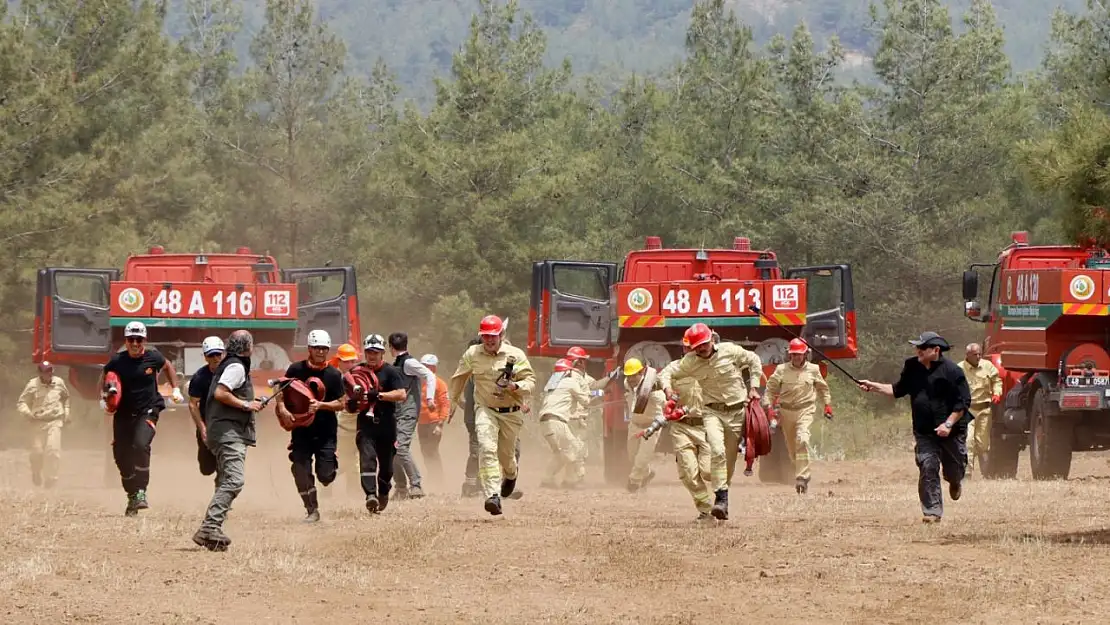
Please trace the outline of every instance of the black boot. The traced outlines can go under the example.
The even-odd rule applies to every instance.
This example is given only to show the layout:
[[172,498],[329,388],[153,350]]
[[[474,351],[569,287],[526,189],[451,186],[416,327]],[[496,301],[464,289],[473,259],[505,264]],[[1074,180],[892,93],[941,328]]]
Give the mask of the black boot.
[[501,489],[501,496],[506,498],[510,497],[513,493],[515,489],[516,482],[516,478],[510,479],[507,478],[502,480]]
[[499,496],[495,494],[487,499],[484,506],[485,510],[494,516],[501,515],[502,513],[501,500]]
[[715,492],[715,501],[711,511],[712,516],[719,520],[728,520],[728,492],[726,489],[722,489]]
[[806,494],[808,490],[808,484],[810,480],[809,478],[796,478],[796,492],[799,494]]
[[317,492],[315,488],[313,488],[306,494],[301,494],[302,500],[306,509],[306,515],[304,522],[309,523],[313,523],[320,520],[320,515],[318,509],[318,503]]

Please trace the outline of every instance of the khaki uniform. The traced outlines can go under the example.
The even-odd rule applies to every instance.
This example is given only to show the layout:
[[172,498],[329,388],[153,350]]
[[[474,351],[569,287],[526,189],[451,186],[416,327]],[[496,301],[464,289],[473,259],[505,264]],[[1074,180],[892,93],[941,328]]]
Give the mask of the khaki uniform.
[[[583,461],[589,457],[589,450],[592,442],[590,432],[590,410],[588,406],[570,421],[570,429],[582,444]],[[597,379],[578,369],[578,378],[584,390],[592,402],[595,392],[604,389],[610,381],[608,377]]]
[[797,480],[808,481],[810,477],[809,441],[811,428],[819,402],[822,409],[831,403],[829,388],[816,363],[806,362],[799,369],[788,362],[778,365],[768,380],[766,388],[767,396],[771,398],[771,403],[780,407],[779,419],[784,435],[788,454],[795,466]]
[[969,465],[973,467],[978,456],[988,452],[990,445],[991,403],[992,395],[1002,395],[1002,381],[997,367],[991,361],[981,358],[977,366],[973,366],[965,360],[958,364],[965,373],[971,394],[971,403],[970,410],[974,419],[969,426],[968,439],[968,449]]
[[[703,400],[699,383],[691,378],[675,380],[673,389],[679,396],[679,403],[686,409],[687,415],[682,420],[669,423],[667,427],[670,431],[680,480],[691,495],[698,511],[703,514],[708,514],[711,508],[711,453],[706,434],[701,406]],[[664,369],[673,371],[679,364],[677,360],[668,364]]]
[[[475,402],[475,425],[479,458],[479,480],[486,499],[500,494],[500,480],[517,478],[516,443],[523,421],[522,408],[533,391],[535,384],[535,373],[524,351],[503,341],[496,355],[489,355],[482,344],[470,346],[463,354],[449,384],[451,405],[461,405],[467,380],[473,378]],[[510,355],[516,358],[512,378],[519,388],[515,391],[503,390],[495,384]]]
[[719,343],[710,357],[703,359],[692,351],[679,360],[672,370],[669,364],[660,374],[661,384],[666,388],[674,388],[671,382],[691,378],[699,383],[703,397],[702,410],[707,440],[710,447],[712,467],[712,487],[714,492],[727,491],[733,474],[743,433],[745,415],[750,389],[758,389],[762,378],[762,363],[758,355],[734,343]]
[[540,429],[553,454],[552,459],[542,481],[543,486],[557,486],[564,471],[568,471],[562,483],[569,486],[574,486],[581,483],[585,475],[585,453],[583,441],[571,430],[571,422],[579,420],[579,415],[589,410],[589,395],[583,386],[580,373],[571,371],[564,374],[553,389],[545,394],[540,412]]
[[[352,494],[362,494],[359,465],[360,461],[356,444],[357,422],[357,414],[342,410],[337,412],[338,431],[337,436],[337,456],[339,460],[339,474],[345,474],[346,490]],[[324,489],[325,495],[330,494],[332,489]]]
[[655,389],[650,393],[644,412],[640,413],[633,412],[636,402],[635,389],[626,378],[623,383],[630,417],[628,430],[627,449],[631,468],[629,478],[629,486],[635,488],[642,486],[652,473],[650,467],[659,437],[653,436],[646,440],[637,436],[642,432],[658,417],[662,416],[666,398],[657,380]]
[[17,407],[20,414],[32,423],[33,429],[30,458],[33,480],[36,485],[43,481],[48,486],[53,485],[58,478],[61,450],[61,429],[70,419],[69,391],[63,379],[53,375],[49,383],[43,383],[37,375],[27,383],[18,400]]

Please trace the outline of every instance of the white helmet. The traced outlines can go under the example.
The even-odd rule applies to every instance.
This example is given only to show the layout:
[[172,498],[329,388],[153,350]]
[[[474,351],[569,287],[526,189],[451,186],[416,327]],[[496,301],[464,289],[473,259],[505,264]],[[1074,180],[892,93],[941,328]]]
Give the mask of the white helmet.
[[216,353],[221,353],[226,351],[224,343],[220,337],[216,336],[208,336],[202,343],[202,353],[206,356]]
[[307,339],[307,347],[325,347],[330,349],[331,345],[331,341],[329,333],[324,330],[313,330],[309,332]]
[[135,336],[145,338],[147,337],[147,328],[142,322],[136,321],[132,321],[125,326],[124,335],[126,337],[130,337]]
[[380,334],[370,334],[365,337],[363,345],[365,350],[381,351],[385,351],[385,340]]
[[421,363],[427,366],[438,366],[438,358],[433,354],[424,354],[420,359]]

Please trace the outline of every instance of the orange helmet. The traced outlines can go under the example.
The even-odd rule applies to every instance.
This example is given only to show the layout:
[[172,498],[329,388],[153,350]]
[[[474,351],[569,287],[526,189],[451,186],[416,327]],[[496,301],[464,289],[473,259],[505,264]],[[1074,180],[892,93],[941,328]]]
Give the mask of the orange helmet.
[[479,335],[487,335],[498,336],[502,334],[503,328],[503,322],[497,315],[489,315],[482,318],[480,322]]
[[573,370],[573,366],[571,362],[564,358],[562,358],[557,360],[554,366],[554,372],[564,372]]
[[712,332],[706,324],[702,323],[696,323],[685,331],[682,341],[684,346],[692,350],[712,340]]
[[568,351],[566,355],[566,359],[574,360],[588,358],[588,354],[585,349],[579,346],[572,346]]
[[337,348],[337,359],[343,361],[357,361],[359,357],[357,349],[352,345],[348,343],[344,343]]
[[789,344],[788,353],[793,354],[804,354],[807,352],[808,348],[807,344],[800,339],[796,338],[791,340]]

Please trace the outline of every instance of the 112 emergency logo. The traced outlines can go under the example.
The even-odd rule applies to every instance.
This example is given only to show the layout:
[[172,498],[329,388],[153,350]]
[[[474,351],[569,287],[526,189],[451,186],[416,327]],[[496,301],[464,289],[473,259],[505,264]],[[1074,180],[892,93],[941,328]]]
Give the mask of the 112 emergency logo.
[[644,313],[651,309],[653,304],[653,298],[650,292],[646,288],[638,287],[629,292],[626,300],[629,309],[636,313]]
[[1072,297],[1078,300],[1084,301],[1089,299],[1095,294],[1095,285],[1093,280],[1088,276],[1083,273],[1072,278],[1069,287],[1069,291]]
[[129,314],[133,314],[141,310],[145,302],[145,299],[141,291],[136,288],[130,287],[121,291],[117,299],[119,307],[125,312]]

